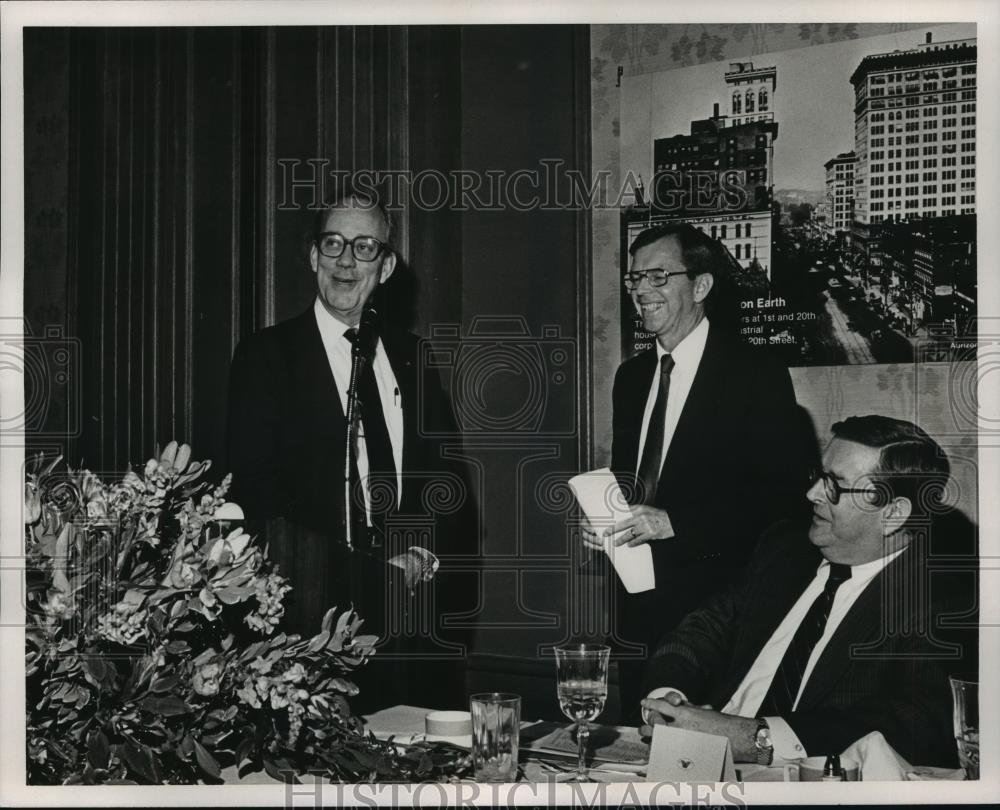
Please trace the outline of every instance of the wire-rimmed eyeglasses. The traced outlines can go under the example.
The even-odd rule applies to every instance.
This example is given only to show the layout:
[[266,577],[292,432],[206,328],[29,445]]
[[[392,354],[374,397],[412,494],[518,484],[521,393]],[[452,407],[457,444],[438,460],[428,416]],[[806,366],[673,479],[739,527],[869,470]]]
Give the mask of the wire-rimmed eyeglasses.
[[348,239],[338,232],[323,232],[316,235],[315,243],[320,253],[329,258],[340,258],[347,246],[350,246],[354,259],[367,262],[374,261],[386,247],[384,243],[370,236],[358,236],[353,239]]

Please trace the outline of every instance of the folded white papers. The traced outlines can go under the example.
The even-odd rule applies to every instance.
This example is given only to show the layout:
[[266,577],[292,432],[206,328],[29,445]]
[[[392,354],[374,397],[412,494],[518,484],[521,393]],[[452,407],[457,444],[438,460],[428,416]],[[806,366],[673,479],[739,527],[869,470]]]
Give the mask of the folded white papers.
[[[569,484],[590,524],[599,532],[630,516],[630,509],[613,473],[607,467],[589,472],[580,474],[570,479]],[[647,543],[632,547],[625,545],[615,546],[614,541],[615,536],[609,535],[604,538],[604,548],[628,593],[638,593],[654,589],[655,583],[651,551]]]

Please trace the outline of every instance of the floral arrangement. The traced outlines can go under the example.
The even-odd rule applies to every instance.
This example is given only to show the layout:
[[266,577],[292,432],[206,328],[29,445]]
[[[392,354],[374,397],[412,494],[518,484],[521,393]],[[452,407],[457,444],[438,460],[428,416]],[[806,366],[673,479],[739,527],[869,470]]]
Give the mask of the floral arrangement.
[[459,763],[454,753],[428,745],[403,748],[365,733],[363,722],[351,713],[348,699],[359,691],[349,675],[372,654],[377,637],[359,634],[362,621],[352,610],[327,612],[317,635],[308,639],[277,632],[289,583],[269,564],[265,549],[228,518],[243,513],[226,499],[230,476],[214,487],[199,480],[211,463],[192,461],[190,447],[171,442],[159,456],[109,487],[88,470],[57,471],[59,459],[47,464],[38,456],[26,476],[27,627],[26,631],[27,767],[29,784],[174,784],[221,781],[224,767],[241,774],[262,769],[281,781],[309,771],[340,781],[437,779]]

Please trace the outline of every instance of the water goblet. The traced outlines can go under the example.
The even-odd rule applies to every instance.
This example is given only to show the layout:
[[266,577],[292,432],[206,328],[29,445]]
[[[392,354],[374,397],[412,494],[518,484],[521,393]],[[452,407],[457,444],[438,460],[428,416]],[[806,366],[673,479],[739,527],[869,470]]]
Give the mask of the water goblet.
[[978,683],[949,677],[953,699],[953,722],[960,763],[965,772],[965,780],[978,780],[980,775],[979,743],[978,694]]
[[607,696],[607,682],[610,647],[591,644],[576,644],[554,648],[557,673],[557,690],[560,707],[564,714],[576,724],[578,756],[577,771],[570,778],[574,781],[583,782],[588,780],[588,773],[585,762],[586,748],[589,737],[589,722],[595,719],[603,710]]

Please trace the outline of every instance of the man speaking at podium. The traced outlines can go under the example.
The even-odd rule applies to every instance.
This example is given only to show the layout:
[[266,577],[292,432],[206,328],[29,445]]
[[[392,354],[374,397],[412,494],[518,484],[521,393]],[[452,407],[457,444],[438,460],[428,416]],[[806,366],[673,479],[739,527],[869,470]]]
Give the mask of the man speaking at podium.
[[[630,247],[631,267],[624,281],[646,330],[656,336],[656,346],[624,362],[618,369],[613,390],[613,439],[611,468],[629,499],[632,516],[613,527],[617,543],[650,543],[656,582],[654,590],[631,595],[618,587],[616,633],[619,641],[652,649],[661,636],[704,600],[734,579],[752,551],[755,540],[767,525],[796,511],[807,468],[794,394],[788,371],[712,323],[712,306],[734,263],[723,245],[687,223],[673,223],[641,231]],[[644,655],[620,661],[619,682],[623,713],[638,706]],[[603,538],[588,526],[583,529],[583,542],[592,549],[603,549]],[[638,719],[626,713],[625,722]]]
[[[411,544],[433,546],[433,535],[446,531],[439,520],[428,542],[419,542],[411,532],[386,531],[410,515],[420,516],[419,527],[426,529],[429,511],[422,498],[425,485],[448,486],[458,512],[469,495],[459,472],[442,458],[440,439],[457,436],[449,403],[434,372],[422,375],[417,336],[380,322],[370,305],[376,292],[392,275],[396,266],[391,213],[375,194],[349,188],[318,214],[308,258],[318,287],[315,301],[303,314],[249,336],[237,348],[231,366],[228,427],[229,468],[233,475],[232,499],[242,506],[251,529],[264,523],[271,556],[294,587],[287,604],[284,629],[308,637],[319,632],[323,614],[333,606],[343,610],[353,605],[365,621],[365,630],[384,637],[391,624],[400,624],[385,611],[391,579],[402,573],[385,562]],[[347,456],[346,417],[354,351],[362,356],[355,382],[360,417],[351,455]],[[383,704],[394,681],[384,656],[377,653],[368,667],[386,671],[378,686]],[[408,535],[408,542],[394,548],[393,537]],[[447,513],[449,509],[435,501],[435,508]]]

